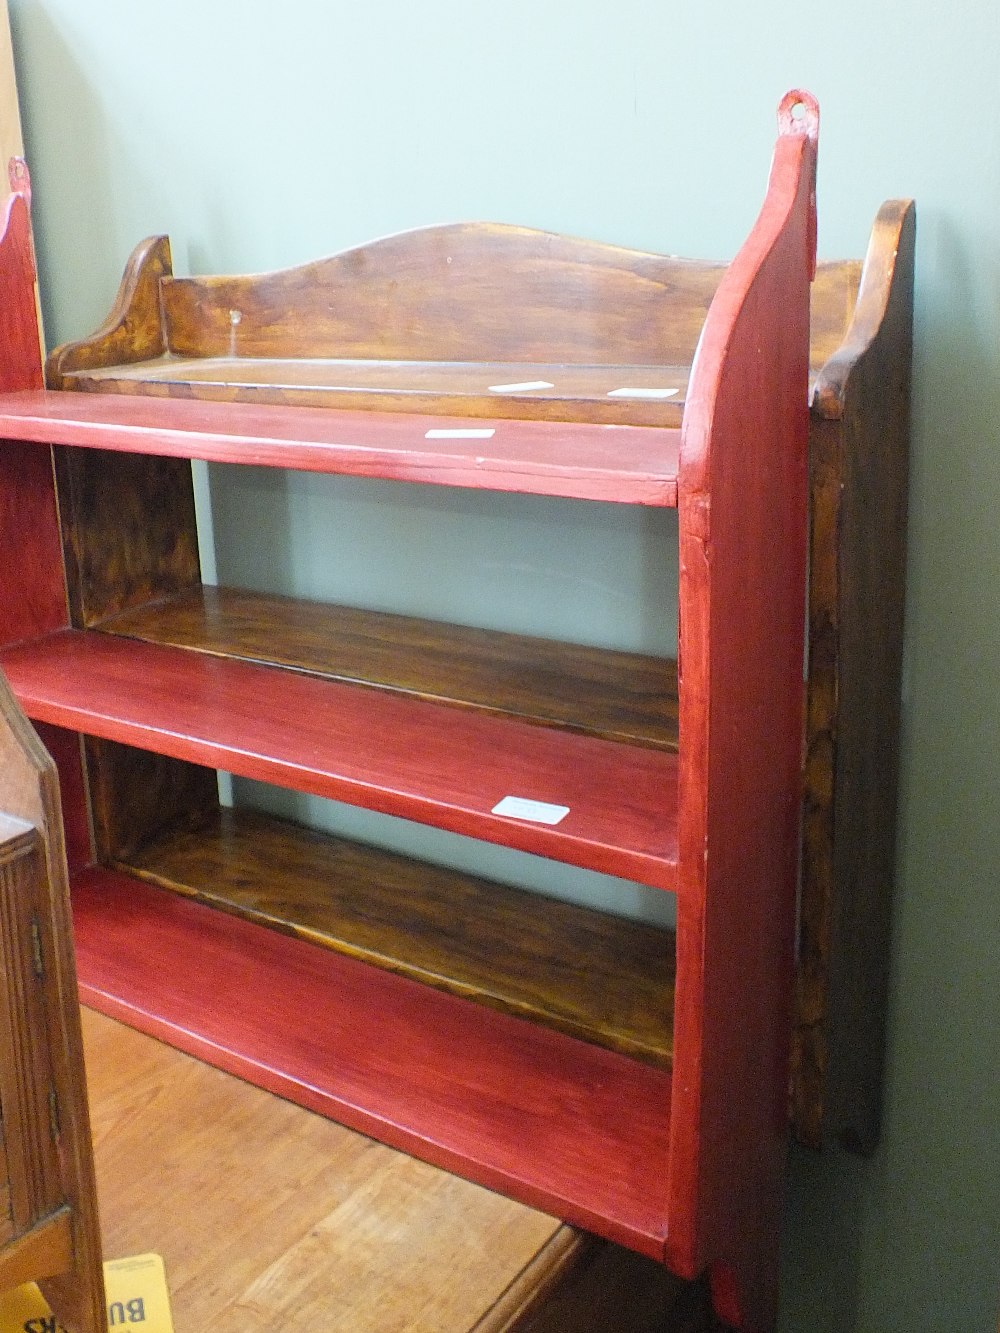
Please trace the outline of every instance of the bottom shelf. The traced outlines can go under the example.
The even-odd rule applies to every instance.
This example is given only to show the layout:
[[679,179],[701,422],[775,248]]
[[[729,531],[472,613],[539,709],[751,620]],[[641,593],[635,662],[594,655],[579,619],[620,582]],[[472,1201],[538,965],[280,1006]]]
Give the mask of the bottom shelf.
[[228,1071],[362,1132],[658,1259],[664,1252],[671,1075],[663,1070],[479,1005],[105,869],[90,868],[76,876],[74,891],[78,974],[83,1002]]
[[220,808],[201,814],[192,826],[178,822],[112,864],[126,874],[432,986],[666,1068],[672,1059],[675,939],[672,931],[480,878],[314,830],[252,810]]

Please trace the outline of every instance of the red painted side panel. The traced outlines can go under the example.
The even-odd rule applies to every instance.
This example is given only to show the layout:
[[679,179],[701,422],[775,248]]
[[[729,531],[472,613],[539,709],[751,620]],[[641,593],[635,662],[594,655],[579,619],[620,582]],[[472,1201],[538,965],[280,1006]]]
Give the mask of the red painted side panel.
[[[4,438],[0,431],[0,559],[4,573],[0,581],[0,646],[17,642],[69,625],[51,449]],[[0,233],[0,392],[41,391],[43,379],[35,289],[35,271],[28,201],[28,178],[23,163],[16,177],[26,193],[14,193],[4,202]],[[89,862],[90,839],[78,737],[43,727],[40,732],[59,769],[68,859],[71,867]]]
[[[13,642],[68,624],[62,569],[62,556],[50,450],[10,441],[0,429],[0,547],[5,575],[0,581],[0,644]],[[42,370],[35,291],[35,274],[27,199],[17,192],[5,200],[0,251],[0,391],[42,390]]]
[[683,430],[679,498],[681,536],[679,904],[674,1116],[670,1177],[672,1227],[667,1249],[670,1262],[687,1274],[711,1266],[719,1312],[744,1329],[768,1330],[774,1322],[786,1136],[802,734],[807,481],[807,383],[816,119],[813,99],[796,94],[806,115],[793,121],[785,102],[766,203],[753,232],[720,286],[696,356]]
[[55,762],[58,771],[64,826],[64,833],[68,865],[71,873],[90,864],[93,859],[82,758],[80,736],[76,733],[35,721],[34,726],[43,744]]

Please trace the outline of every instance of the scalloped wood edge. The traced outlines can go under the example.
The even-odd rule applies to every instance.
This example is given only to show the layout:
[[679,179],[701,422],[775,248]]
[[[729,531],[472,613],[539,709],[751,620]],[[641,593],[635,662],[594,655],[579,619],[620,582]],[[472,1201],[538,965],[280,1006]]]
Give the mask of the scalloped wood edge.
[[912,277],[915,237],[915,207],[912,199],[887,200],[880,208],[871,232],[854,312],[840,348],[823,366],[815,381],[811,403],[813,412],[822,418],[835,421],[842,418],[850,382],[858,364],[878,342],[895,306],[912,302]]
[[128,364],[158,358],[166,351],[165,323],[162,311],[161,280],[173,273],[169,237],[161,235],[144,239],[131,253],[109,315],[95,332],[85,338],[63,344],[50,354],[45,367],[46,382],[50,388],[64,388],[64,376],[69,372],[106,364],[109,357],[117,363]]

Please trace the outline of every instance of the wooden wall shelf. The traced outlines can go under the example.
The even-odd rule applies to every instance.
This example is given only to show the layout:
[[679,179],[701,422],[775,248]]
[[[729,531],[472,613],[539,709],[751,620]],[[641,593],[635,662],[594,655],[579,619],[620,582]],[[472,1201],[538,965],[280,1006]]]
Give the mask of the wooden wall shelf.
[[[98,1007],[309,1106],[657,1258],[685,1277],[710,1270],[718,1312],[735,1325],[766,1330],[773,1317],[790,1040],[795,1042],[794,1124],[812,1142],[851,1131],[865,1145],[877,1121],[878,1022],[848,1070],[841,1013],[880,1001],[872,967],[842,964],[838,940],[861,917],[885,931],[895,769],[857,761],[869,748],[892,752],[902,578],[898,538],[905,455],[913,209],[891,204],[880,214],[868,262],[820,265],[809,319],[815,120],[812,99],[798,93],[783,105],[767,201],[733,265],[697,264],[488,224],[426,229],[297,269],[255,278],[174,279],[166,237],[138,246],[103,329],[53,352],[41,387],[25,199],[15,194],[0,255],[0,286],[18,313],[0,393],[0,493],[18,497],[0,513],[9,571],[0,584],[0,663],[61,764],[83,994]],[[678,509],[682,679],[673,661],[201,585],[190,466],[192,458]],[[634,880],[676,896],[677,930],[637,925],[218,805],[216,767]],[[792,1018],[803,706],[809,720],[797,1023]],[[507,795],[569,809],[557,824],[494,812]],[[808,502],[812,505],[809,685],[801,688]],[[890,578],[855,554],[891,516]],[[879,458],[874,498],[859,505],[859,452]],[[886,645],[870,686],[860,664],[874,639]],[[863,738],[854,723],[875,696],[884,706]],[[878,852],[855,874],[859,838]]]

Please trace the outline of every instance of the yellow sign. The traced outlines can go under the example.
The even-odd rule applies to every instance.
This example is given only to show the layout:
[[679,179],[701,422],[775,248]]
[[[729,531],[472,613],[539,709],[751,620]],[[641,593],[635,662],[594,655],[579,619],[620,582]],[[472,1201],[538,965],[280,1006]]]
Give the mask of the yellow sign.
[[[145,1254],[139,1256],[104,1262],[104,1271],[108,1309],[108,1326],[111,1333],[174,1333],[163,1262],[159,1255]],[[55,1319],[37,1287],[32,1283],[0,1295],[0,1333],[67,1333],[62,1324]]]

